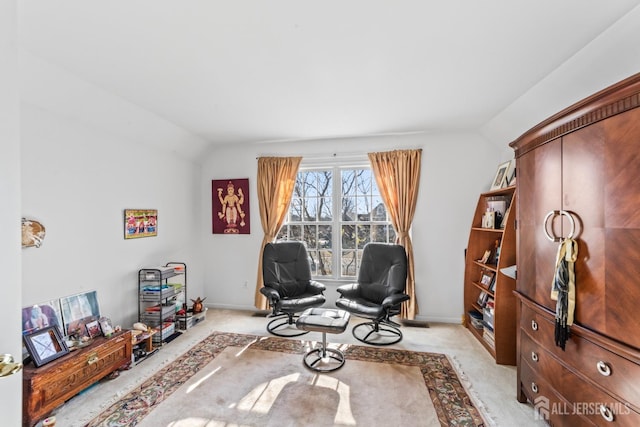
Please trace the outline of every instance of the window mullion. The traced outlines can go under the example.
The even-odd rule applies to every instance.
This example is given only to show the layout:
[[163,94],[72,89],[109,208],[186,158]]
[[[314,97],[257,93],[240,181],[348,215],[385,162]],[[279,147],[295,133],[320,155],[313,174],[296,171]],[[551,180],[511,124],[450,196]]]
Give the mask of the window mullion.
[[334,236],[332,240],[333,262],[334,267],[333,272],[333,278],[338,280],[341,276],[342,264],[341,265],[342,251],[342,229],[341,225],[342,199],[342,182],[341,169],[338,167],[332,167],[332,173],[333,177],[332,198],[334,200],[333,207],[333,232]]

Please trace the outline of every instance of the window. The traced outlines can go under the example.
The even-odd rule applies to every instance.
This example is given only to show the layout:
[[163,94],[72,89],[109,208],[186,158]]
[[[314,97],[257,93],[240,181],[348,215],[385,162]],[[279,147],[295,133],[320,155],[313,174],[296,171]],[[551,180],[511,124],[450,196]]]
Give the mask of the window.
[[298,173],[290,207],[285,223],[277,236],[277,240],[297,240],[306,242],[313,276],[337,279],[351,279],[357,276],[364,245],[369,242],[378,242],[391,243],[395,241],[395,232],[390,222],[371,169],[367,167],[351,168],[335,167],[302,170]]

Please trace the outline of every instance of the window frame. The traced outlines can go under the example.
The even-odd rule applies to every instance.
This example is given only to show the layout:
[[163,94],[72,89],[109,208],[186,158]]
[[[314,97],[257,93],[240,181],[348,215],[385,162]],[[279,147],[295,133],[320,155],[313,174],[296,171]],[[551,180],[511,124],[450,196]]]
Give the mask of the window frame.
[[[277,236],[278,240],[291,240],[291,226],[301,226],[301,240],[304,241],[305,226],[311,225],[315,226],[326,225],[331,225],[332,243],[329,249],[331,253],[332,275],[317,275],[316,270],[312,268],[312,275],[314,279],[339,282],[354,281],[357,277],[361,259],[362,247],[358,247],[357,238],[354,248],[344,249],[343,244],[342,226],[352,224],[357,231],[358,225],[378,225],[386,227],[385,232],[385,242],[394,243],[396,235],[385,205],[385,221],[374,221],[371,217],[366,221],[361,221],[357,219],[358,214],[356,210],[356,219],[348,221],[342,219],[342,206],[344,195],[342,191],[342,175],[345,170],[367,169],[371,171],[372,188],[377,186],[370,163],[366,159],[359,161],[352,161],[348,163],[332,162],[303,162],[297,173],[330,170],[332,183],[331,194],[331,221],[319,221],[317,217],[314,221],[306,221],[301,214],[300,221],[291,222],[292,206],[297,196],[292,196],[292,201],[287,211],[287,216],[283,225]],[[356,251],[356,265],[354,275],[343,275],[343,253],[347,251]],[[321,247],[317,242],[315,247],[309,249],[319,254]],[[379,189],[375,196],[379,196],[382,201]],[[285,229],[285,238],[280,237]],[[370,190],[369,196],[375,194]],[[373,202],[370,211],[374,209]],[[367,241],[371,241],[371,234]],[[316,234],[316,242],[319,235]]]

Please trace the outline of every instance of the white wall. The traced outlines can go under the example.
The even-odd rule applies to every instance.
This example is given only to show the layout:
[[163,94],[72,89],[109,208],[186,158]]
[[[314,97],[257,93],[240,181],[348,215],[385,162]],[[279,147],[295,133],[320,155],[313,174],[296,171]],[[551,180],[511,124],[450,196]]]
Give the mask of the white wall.
[[[487,189],[497,164],[512,157],[507,143],[541,120],[576,101],[640,69],[640,46],[634,41],[640,38],[640,8],[637,8],[489,123],[482,132],[493,145],[475,133],[369,138],[217,148],[207,156],[197,156],[206,143],[152,114],[78,79],[23,52],[21,94],[23,98],[22,143],[22,215],[41,220],[47,228],[47,237],[42,248],[23,251],[23,306],[88,289],[98,289],[103,312],[124,325],[135,319],[135,271],[143,266],[175,259],[189,263],[190,295],[205,297],[211,306],[252,309],[259,246],[262,236],[255,190],[256,156],[320,154],[422,147],[424,151],[421,188],[413,233],[416,255],[416,271],[419,319],[459,322],[462,311],[463,254],[478,193]],[[211,179],[238,178],[250,178],[252,235],[228,236],[211,234]],[[160,214],[159,237],[125,242],[120,231],[122,211],[126,207],[159,208]],[[3,179],[17,182],[16,147],[3,156]],[[0,67],[8,95],[15,84],[11,68]],[[2,101],[8,117],[13,115],[10,96]],[[15,130],[1,130],[10,142]],[[20,196],[9,190],[9,204]],[[7,260],[14,266],[19,265],[9,252]],[[160,140],[160,148],[151,148]]]
[[531,128],[552,115],[589,96],[640,71],[640,6],[638,6],[600,35],[557,69],[520,97],[483,127],[481,132],[484,136],[500,145],[514,140]]
[[[17,5],[16,0],[0,0],[0,146],[2,150],[0,157],[0,197],[2,201],[0,212],[0,269],[3,273],[2,296],[0,300],[0,324],[3,328],[0,334],[0,354],[10,354],[19,359],[21,355],[21,336],[20,263],[20,154],[19,131],[18,55],[16,45]],[[21,373],[0,379],[0,401],[2,401],[2,421],[4,425],[16,426],[21,424]]]
[[[289,156],[293,155],[312,156],[377,151],[407,148],[423,148],[419,198],[412,233],[416,262],[416,290],[419,308],[418,320],[460,322],[463,309],[464,250],[467,244],[469,229],[479,193],[488,189],[499,161],[499,148],[472,134],[448,134],[436,135],[420,134],[407,136],[330,140],[275,144],[257,144],[240,148],[229,146],[217,149],[202,163],[201,198],[209,201],[201,207],[201,227],[210,233],[204,237],[202,251],[205,261],[205,293],[208,297],[207,304],[228,308],[253,309],[258,253],[263,234],[260,221],[256,189],[257,157],[263,155]],[[211,235],[211,179],[250,178],[251,235]],[[327,293],[329,302],[334,300],[335,288],[330,287]]]
[[[173,152],[153,149],[142,141],[146,136],[128,135],[119,127],[109,128],[103,119],[88,121],[72,115],[69,110],[51,111],[56,98],[66,90],[89,109],[99,109],[103,115],[118,117],[119,110],[127,109],[131,121],[146,120],[152,134],[155,127],[166,127],[167,123],[143,113],[139,117],[135,115],[136,108],[125,101],[78,81],[58,70],[41,63],[29,61],[30,68],[25,71],[22,111],[22,215],[41,221],[47,229],[43,246],[22,251],[22,302],[25,306],[89,290],[97,290],[102,314],[110,317],[114,323],[128,328],[137,318],[137,270],[146,266],[155,266],[171,261],[187,262],[189,295],[202,294],[202,264],[199,254],[198,220],[200,213],[199,181],[201,173],[198,165]],[[123,212],[125,208],[158,208],[158,236],[124,241]],[[33,87],[40,87],[40,92],[32,91]],[[82,84],[82,91],[75,90]]]

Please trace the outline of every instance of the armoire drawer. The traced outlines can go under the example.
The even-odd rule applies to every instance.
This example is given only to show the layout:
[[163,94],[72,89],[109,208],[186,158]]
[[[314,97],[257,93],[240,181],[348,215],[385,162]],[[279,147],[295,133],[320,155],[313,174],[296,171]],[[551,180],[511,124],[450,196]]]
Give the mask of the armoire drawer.
[[636,411],[640,411],[640,365],[635,363],[601,347],[580,336],[577,327],[572,328],[572,336],[566,344],[565,351],[555,345],[554,330],[554,321],[551,317],[537,312],[523,304],[520,324],[523,331],[541,346],[553,354],[571,369],[598,384],[619,400],[627,402],[632,405]]
[[577,421],[573,420],[569,421],[568,417],[572,415],[580,417],[582,423],[584,417],[596,425],[608,425],[626,427],[635,427],[640,426],[640,414],[636,413],[627,405],[618,401],[614,398],[598,388],[588,383],[570,371],[549,353],[537,347],[524,333],[521,338],[522,349],[520,362],[521,370],[521,380],[528,396],[533,398],[534,407],[544,406],[547,398],[549,400],[548,407],[550,414],[561,415],[563,419],[561,425],[576,425]]
[[553,426],[593,427],[593,423],[582,417],[575,412],[572,405],[560,396],[540,375],[535,369],[532,369],[526,361],[520,360],[519,366],[521,378],[521,386],[526,396],[533,405],[539,419],[544,419]]
[[573,404],[574,411],[587,418],[597,425],[608,426],[635,427],[640,426],[640,414],[632,410],[630,406],[617,400],[608,394],[586,382],[577,375],[573,375],[567,371],[565,375],[562,375],[562,393],[565,398]]

